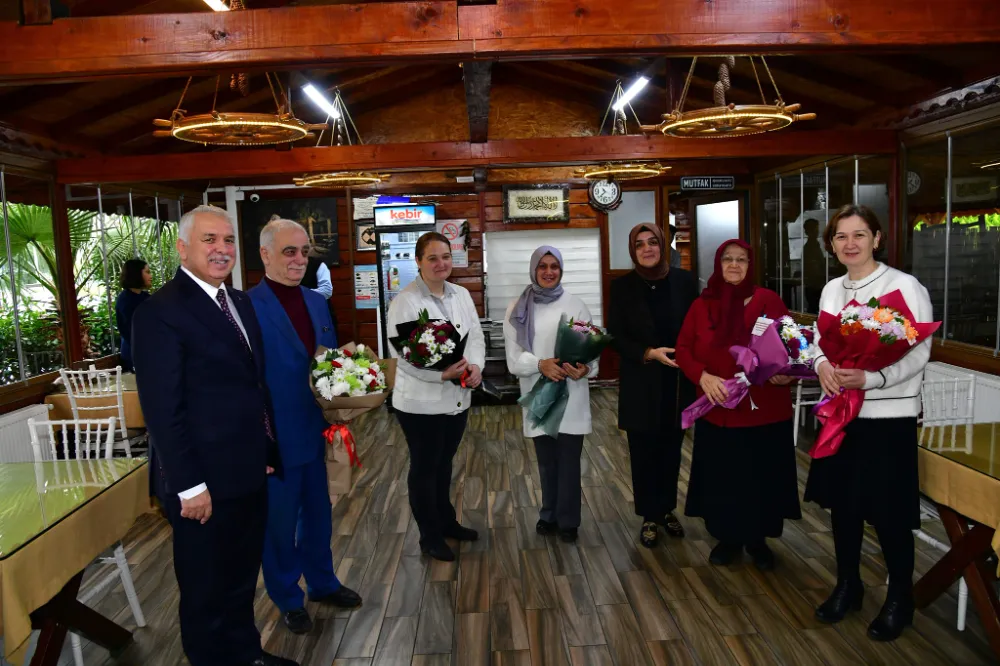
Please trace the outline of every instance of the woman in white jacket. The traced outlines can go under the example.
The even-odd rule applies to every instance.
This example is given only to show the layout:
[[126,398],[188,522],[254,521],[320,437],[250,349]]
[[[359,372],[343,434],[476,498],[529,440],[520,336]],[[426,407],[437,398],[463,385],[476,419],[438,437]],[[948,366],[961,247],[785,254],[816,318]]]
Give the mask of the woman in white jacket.
[[519,380],[522,395],[527,394],[542,375],[555,382],[568,381],[568,403],[555,439],[530,425],[526,412],[523,412],[523,433],[534,441],[542,489],[542,505],[536,531],[544,536],[558,534],[564,542],[576,541],[581,517],[581,458],[584,436],[591,431],[588,377],[598,374],[597,360],[588,365],[562,363],[555,355],[556,334],[561,315],[589,322],[592,316],[581,299],[565,291],[562,286],[563,264],[561,253],[552,246],[541,246],[532,254],[529,275],[531,282],[507,310],[503,324],[508,368]]
[[[469,292],[463,287],[447,282],[453,268],[449,239],[438,233],[430,232],[419,237],[415,250],[420,275],[390,303],[387,328],[390,337],[395,337],[397,324],[416,320],[421,310],[427,310],[431,319],[445,319],[451,322],[462,336],[468,336],[463,359],[442,372],[417,368],[399,358],[398,352],[390,345],[390,354],[398,359],[396,379],[392,400],[396,415],[405,435],[410,455],[410,466],[407,478],[411,511],[420,531],[421,552],[441,561],[453,561],[455,556],[445,538],[471,542],[479,537],[477,532],[458,523],[449,493],[452,474],[452,461],[464,434],[473,389],[481,383],[481,369],[485,361],[485,342],[476,308]],[[460,379],[466,372],[465,388],[451,381]]]
[[[877,372],[838,368],[821,356],[815,364],[824,393],[835,396],[841,389],[864,389],[865,399],[858,418],[848,424],[842,444],[835,455],[812,461],[804,498],[831,510],[838,582],[830,598],[816,609],[817,619],[829,623],[839,622],[849,611],[861,609],[864,590],[860,576],[861,548],[866,521],[875,528],[889,574],[888,592],[882,610],[869,627],[868,634],[873,640],[888,641],[896,639],[913,619],[912,579],[914,567],[914,544],[912,530],[920,527],[919,506],[917,417],[921,408],[920,396],[923,372],[930,356],[930,338],[908,352],[900,361]],[[820,310],[837,315],[852,300],[863,303],[899,290],[918,322],[932,322],[932,307],[927,291],[914,277],[875,261],[874,254],[883,243],[880,223],[871,208],[858,205],[843,206],[830,221],[825,233],[826,246],[847,269],[848,275],[829,282],[822,291]]]

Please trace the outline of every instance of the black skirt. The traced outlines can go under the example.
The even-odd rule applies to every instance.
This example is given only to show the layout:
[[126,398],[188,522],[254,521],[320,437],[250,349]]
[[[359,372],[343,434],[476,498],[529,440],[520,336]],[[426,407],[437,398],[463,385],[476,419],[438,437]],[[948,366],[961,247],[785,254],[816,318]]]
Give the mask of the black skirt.
[[856,419],[846,427],[844,439],[838,452],[832,456],[812,461],[805,492],[804,500],[815,502],[824,508],[854,513],[873,525],[886,524],[904,524],[914,530],[920,527],[917,417],[884,419]]
[[696,426],[689,485],[685,510],[687,516],[704,518],[706,528],[712,536],[721,541],[746,544],[755,542],[767,537],[781,537],[784,520],[802,518],[798,499],[796,461],[791,420],[762,426],[739,428],[723,428],[701,420]]

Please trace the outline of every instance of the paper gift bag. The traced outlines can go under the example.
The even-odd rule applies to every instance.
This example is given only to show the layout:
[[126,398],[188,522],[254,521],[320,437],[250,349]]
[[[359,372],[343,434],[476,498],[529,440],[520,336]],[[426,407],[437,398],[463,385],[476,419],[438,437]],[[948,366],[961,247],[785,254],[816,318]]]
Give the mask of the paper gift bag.
[[352,468],[347,451],[341,438],[338,434],[333,443],[326,447],[326,463],[328,482],[328,492],[332,499],[338,496],[348,494],[352,487]]

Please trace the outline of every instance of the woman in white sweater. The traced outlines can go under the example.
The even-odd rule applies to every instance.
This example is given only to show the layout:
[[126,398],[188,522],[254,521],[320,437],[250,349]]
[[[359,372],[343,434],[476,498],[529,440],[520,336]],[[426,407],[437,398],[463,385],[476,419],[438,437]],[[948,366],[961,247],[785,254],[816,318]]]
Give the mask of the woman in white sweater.
[[[410,507],[419,529],[422,552],[438,560],[453,561],[456,556],[444,539],[470,541],[478,539],[478,533],[457,523],[455,509],[450,500],[452,461],[464,434],[473,389],[481,383],[481,369],[485,361],[485,340],[473,300],[466,288],[447,282],[453,267],[449,240],[440,233],[430,232],[419,237],[415,250],[420,275],[396,297],[389,306],[387,328],[390,337],[395,337],[397,324],[416,320],[421,310],[427,310],[432,319],[445,319],[451,322],[462,336],[468,336],[463,359],[442,372],[418,368],[399,358],[397,365],[396,381],[392,396],[392,404],[407,441],[410,457],[409,473],[407,477]],[[466,374],[465,388],[455,382]],[[398,359],[399,353],[390,345],[390,354]]]
[[568,381],[568,403],[555,439],[530,425],[526,411],[523,412],[523,433],[534,441],[542,489],[542,505],[535,531],[543,535],[559,534],[564,542],[576,541],[581,517],[581,456],[584,436],[592,431],[588,379],[598,373],[597,359],[588,365],[562,363],[555,355],[556,333],[562,315],[589,322],[592,316],[581,299],[565,291],[562,286],[563,264],[561,253],[551,246],[541,246],[531,255],[529,275],[531,282],[507,310],[503,324],[508,368],[519,380],[522,395],[527,394],[542,375],[555,382]]
[[[866,398],[858,418],[848,424],[842,445],[835,455],[812,461],[804,498],[831,510],[838,575],[838,582],[831,596],[815,610],[818,620],[834,624],[862,606],[863,588],[860,576],[860,560],[865,520],[875,528],[889,573],[888,593],[881,611],[869,627],[868,634],[873,640],[888,641],[896,639],[913,618],[912,579],[914,564],[913,529],[920,527],[917,457],[917,417],[921,408],[920,394],[923,371],[929,359],[931,339],[920,343],[898,362],[878,372],[839,368],[821,356],[815,365],[825,394],[834,395],[842,389],[864,389]],[[826,246],[848,270],[847,275],[827,283],[821,295],[820,310],[837,315],[851,299],[863,303],[899,290],[917,321],[932,322],[932,307],[927,291],[914,277],[875,261],[874,254],[884,243],[878,218],[867,206],[849,205],[842,207],[830,221],[825,233]]]

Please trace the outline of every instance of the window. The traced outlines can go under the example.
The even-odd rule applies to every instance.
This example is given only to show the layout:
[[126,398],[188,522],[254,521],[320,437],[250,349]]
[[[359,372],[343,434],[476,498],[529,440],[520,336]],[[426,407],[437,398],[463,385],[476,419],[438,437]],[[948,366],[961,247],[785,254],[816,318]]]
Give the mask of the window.
[[[946,223],[947,140],[941,140],[907,149],[905,162],[906,188],[904,215],[904,228],[906,235],[903,269],[918,279],[928,291],[930,297],[935,318],[943,317],[947,281],[945,257],[948,237]],[[943,325],[936,335],[943,336],[945,331]]]
[[4,237],[0,239],[0,352],[0,385],[5,385],[58,369],[64,365],[63,325],[59,310],[58,278],[49,181],[6,172],[1,175],[4,187]]
[[779,208],[777,179],[770,178],[758,182],[759,221],[758,225],[759,241],[759,252],[756,260],[761,269],[761,286],[778,292],[779,265],[780,257],[778,238],[778,216]]

